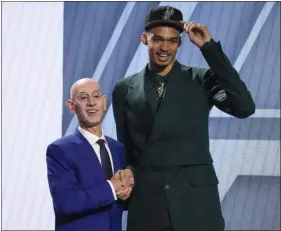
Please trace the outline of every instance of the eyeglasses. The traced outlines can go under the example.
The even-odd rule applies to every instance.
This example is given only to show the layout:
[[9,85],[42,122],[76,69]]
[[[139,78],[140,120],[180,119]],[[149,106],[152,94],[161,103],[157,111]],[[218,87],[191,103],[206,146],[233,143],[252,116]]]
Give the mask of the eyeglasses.
[[[91,96],[87,93],[83,93],[79,94],[77,97],[76,95],[76,99],[80,102],[87,102],[90,98]],[[92,96],[95,100],[99,100],[105,95],[101,92],[96,92],[92,94]],[[75,98],[71,98],[74,100],[75,100]]]

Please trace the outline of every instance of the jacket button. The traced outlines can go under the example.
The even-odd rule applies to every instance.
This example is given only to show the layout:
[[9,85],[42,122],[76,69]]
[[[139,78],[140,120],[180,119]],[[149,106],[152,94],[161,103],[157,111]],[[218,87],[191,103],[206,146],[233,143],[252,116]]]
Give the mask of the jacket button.
[[170,186],[169,185],[165,185],[164,189],[165,187],[165,190],[168,190]]

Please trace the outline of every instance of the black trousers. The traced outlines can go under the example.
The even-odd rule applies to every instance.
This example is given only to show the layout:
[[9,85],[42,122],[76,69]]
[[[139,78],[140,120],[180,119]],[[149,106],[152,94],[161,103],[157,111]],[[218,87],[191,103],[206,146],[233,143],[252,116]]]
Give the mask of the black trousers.
[[[167,191],[173,178],[177,172],[178,168],[174,168],[169,170],[159,171],[154,171],[154,170],[145,172],[137,173],[135,178],[136,182],[136,189],[134,189],[129,208],[127,230],[130,231],[173,231],[166,195]],[[134,207],[141,208],[148,210],[153,214],[153,217],[146,217],[146,213],[137,213],[140,211],[134,211],[134,208],[130,209],[130,207]],[[143,193],[142,194],[141,198],[151,198],[147,200],[135,201],[134,195],[137,199],[139,193]],[[148,173],[150,176],[150,182],[147,183],[142,179],[147,177]],[[142,184],[137,184],[138,180],[142,182]]]

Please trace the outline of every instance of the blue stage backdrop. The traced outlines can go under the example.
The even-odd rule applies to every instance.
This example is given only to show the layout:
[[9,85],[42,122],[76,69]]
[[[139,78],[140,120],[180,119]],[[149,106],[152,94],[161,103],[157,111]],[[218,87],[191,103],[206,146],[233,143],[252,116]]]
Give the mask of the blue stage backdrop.
[[[144,28],[144,18],[150,8],[159,5],[170,5],[181,9],[185,21],[191,20],[207,25],[215,40],[221,42],[224,51],[252,93],[257,109],[255,114],[244,120],[234,118],[214,108],[210,113],[209,125],[210,147],[219,181],[219,192],[227,229],[236,230],[265,230],[280,229],[280,2],[124,2],[2,2],[2,90],[3,118],[2,157],[2,228],[8,230],[54,230],[54,214],[46,176],[46,148],[49,143],[62,136],[72,133],[77,125],[77,119],[67,110],[65,102],[69,97],[70,86],[79,78],[90,77],[97,80],[108,98],[108,108],[103,123],[103,130],[106,135],[116,138],[115,124],[112,111],[111,99],[112,89],[117,81],[144,68],[148,61],[147,48],[139,41]],[[182,43],[177,56],[178,60],[188,66],[208,67],[199,49],[191,43],[186,34],[183,34]],[[124,229],[127,213],[124,213]]]

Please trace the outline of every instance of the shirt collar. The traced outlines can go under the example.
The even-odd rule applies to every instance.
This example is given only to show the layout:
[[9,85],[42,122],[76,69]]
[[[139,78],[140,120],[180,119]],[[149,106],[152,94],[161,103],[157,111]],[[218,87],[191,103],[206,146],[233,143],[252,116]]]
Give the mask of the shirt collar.
[[168,81],[168,76],[174,75],[173,74],[175,71],[178,65],[178,61],[176,59],[174,63],[174,64],[170,72],[165,76],[161,76],[156,73],[152,72],[149,68],[149,64],[146,65],[145,70],[145,75],[147,79],[148,79],[151,84],[156,85],[157,85],[157,83],[161,81],[162,77],[163,78],[167,81]]
[[104,135],[103,136],[103,131],[102,134],[101,138],[96,135],[84,129],[79,126],[78,125],[78,129],[79,131],[90,144],[94,144],[95,143],[100,139],[106,140],[105,141],[105,142],[108,146],[108,144]]
[[151,84],[155,85],[161,80],[162,76],[158,75],[159,74],[152,72],[149,68],[147,64],[146,69],[146,74],[147,78],[150,82]]

